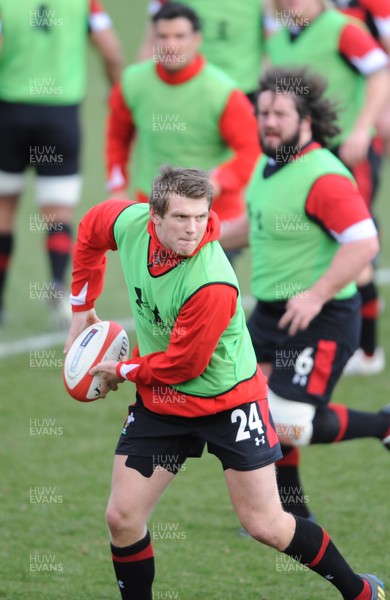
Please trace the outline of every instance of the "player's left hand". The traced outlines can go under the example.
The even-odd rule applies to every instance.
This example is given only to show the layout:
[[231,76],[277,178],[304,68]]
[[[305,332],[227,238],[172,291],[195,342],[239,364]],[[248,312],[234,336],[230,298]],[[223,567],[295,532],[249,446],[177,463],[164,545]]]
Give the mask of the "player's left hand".
[[116,373],[116,367],[118,362],[114,360],[110,360],[99,363],[89,371],[89,375],[93,376],[99,373],[102,381],[100,392],[100,397],[104,399],[109,391],[118,391],[118,383],[123,383],[123,379],[118,377]]
[[361,126],[354,129],[349,136],[340,147],[339,152],[339,157],[347,166],[352,167],[366,159],[367,157],[371,140],[371,133],[370,129]]
[[323,304],[322,300],[309,290],[308,290],[289,299],[286,305],[286,311],[278,323],[278,327],[281,329],[288,328],[288,334],[292,336],[301,330],[305,330],[313,319],[318,315],[322,308]]

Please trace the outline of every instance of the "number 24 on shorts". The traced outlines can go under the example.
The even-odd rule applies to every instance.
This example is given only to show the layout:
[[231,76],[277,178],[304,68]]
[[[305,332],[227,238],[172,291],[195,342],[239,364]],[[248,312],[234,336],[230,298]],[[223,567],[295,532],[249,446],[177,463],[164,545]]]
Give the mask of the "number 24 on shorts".
[[232,411],[231,416],[231,422],[235,423],[239,420],[240,422],[235,441],[237,442],[245,440],[251,437],[251,431],[256,430],[260,434],[264,434],[263,424],[258,412],[257,404],[258,403],[254,402],[250,404],[249,415],[248,417],[244,410],[239,408]]

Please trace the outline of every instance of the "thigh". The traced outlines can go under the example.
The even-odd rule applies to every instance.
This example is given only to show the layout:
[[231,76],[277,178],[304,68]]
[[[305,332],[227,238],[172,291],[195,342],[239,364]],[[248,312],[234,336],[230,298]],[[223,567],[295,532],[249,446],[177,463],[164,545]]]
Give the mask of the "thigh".
[[30,115],[25,113],[28,111],[28,105],[22,105],[15,103],[0,101],[0,137],[1,141],[0,148],[0,171],[10,174],[22,174],[30,164],[31,126],[31,122]]
[[79,171],[79,161],[81,141],[81,136],[79,120],[79,108],[76,104],[71,106],[37,106],[37,117],[34,135],[34,143],[31,153],[34,159],[34,166],[39,176],[49,177],[76,175]]
[[225,478],[234,509],[240,520],[245,520],[248,515],[272,515],[282,512],[276,480],[275,466],[273,464],[254,470],[245,472],[229,469],[225,471]]
[[273,364],[275,360],[275,355],[278,348],[283,346],[287,339],[286,333],[278,328],[278,323],[284,312],[285,308],[285,303],[278,302],[270,303],[258,302],[248,320],[247,325],[257,358],[258,364]]
[[143,476],[149,478],[157,471],[164,470],[174,475],[179,472],[187,457],[198,457],[202,455],[205,443],[193,430],[191,419],[161,415],[151,412],[138,404],[129,406],[129,413],[120,435],[115,454],[126,456],[125,464],[129,468],[135,469]]
[[145,477],[135,469],[126,467],[126,456],[116,455],[114,461],[112,481],[112,489],[109,501],[109,505],[110,509],[114,509],[120,514],[124,515],[128,514],[132,516],[132,519],[142,524],[146,523],[153,508],[163,492],[170,482],[174,475],[163,469],[154,471],[151,477]]
[[280,501],[277,485],[274,465],[270,465],[249,472],[241,472],[230,469],[225,471],[225,478],[234,509],[243,527],[255,538],[278,549],[286,548],[293,536],[295,528],[295,519],[283,511]]
[[272,372],[269,379],[269,388],[280,397],[299,402],[306,402],[318,406],[329,402],[335,386],[340,377],[349,358],[359,345],[360,330],[359,297],[348,300],[330,303],[310,324],[306,330],[295,335],[286,337],[284,343],[275,350],[272,367]]

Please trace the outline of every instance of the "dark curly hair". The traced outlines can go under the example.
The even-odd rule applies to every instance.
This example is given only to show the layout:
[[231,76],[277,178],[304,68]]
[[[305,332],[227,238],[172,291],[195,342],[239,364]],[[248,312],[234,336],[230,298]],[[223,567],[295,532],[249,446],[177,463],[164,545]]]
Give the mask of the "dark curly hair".
[[302,118],[310,115],[313,140],[325,147],[330,147],[332,140],[341,130],[337,123],[339,109],[337,102],[324,97],[327,86],[327,80],[319,74],[310,72],[305,68],[274,67],[266,71],[260,81],[260,86],[257,95],[268,90],[275,94],[287,94],[293,97],[298,114]]

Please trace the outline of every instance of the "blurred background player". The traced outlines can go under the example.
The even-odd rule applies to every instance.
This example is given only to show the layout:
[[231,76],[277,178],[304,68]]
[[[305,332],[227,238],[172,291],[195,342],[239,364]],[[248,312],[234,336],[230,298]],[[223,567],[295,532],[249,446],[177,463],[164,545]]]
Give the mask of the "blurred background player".
[[[372,268],[368,267],[365,276],[361,281],[360,291],[363,297],[367,298],[362,310],[362,322],[363,326],[361,346],[349,360],[344,371],[347,375],[372,373],[372,362],[367,359],[367,354],[371,357],[376,344],[376,340],[370,341],[372,330],[375,335],[376,320],[380,311],[380,302],[374,281],[374,275]],[[390,0],[334,0],[333,3],[338,10],[350,16],[363,22],[388,55],[390,54]],[[384,153],[390,156],[390,97],[386,107],[377,122],[377,135],[372,141],[377,157],[382,157]],[[371,198],[371,204],[373,203],[376,193],[378,182],[374,180]],[[382,354],[382,350],[377,348],[376,355]],[[365,287],[365,280],[369,280]]]
[[[331,149],[350,169],[369,208],[378,185],[380,157],[373,142],[376,124],[389,100],[390,93],[387,55],[368,31],[357,22],[333,8],[327,0],[279,0],[277,4],[276,21],[280,29],[268,39],[267,46],[268,57],[273,65],[296,66],[308,66],[313,70],[326,74],[328,81],[327,95],[339,101],[339,123],[342,132],[334,141]],[[359,356],[360,371],[365,374],[374,374],[384,369],[385,361],[383,349],[377,346],[377,322],[379,310],[378,292],[375,284],[372,265],[368,265],[358,277],[359,288],[362,298],[362,329]]]
[[[200,50],[209,62],[219,67],[235,81],[240,89],[253,101],[254,93],[258,86],[264,52],[265,20],[265,10],[266,0],[247,0],[243,2],[236,0],[185,0],[182,4],[190,7],[198,14],[201,23],[202,39]],[[149,23],[139,54],[140,61],[152,57],[153,53],[154,34],[152,25]],[[152,17],[168,0],[155,0],[149,4],[149,13]]]
[[[233,224],[225,224],[221,239],[225,244],[240,245],[249,240],[252,257],[252,288],[258,304],[247,323],[261,368],[268,377],[270,407],[283,448],[284,458],[278,462],[278,482],[285,509],[310,518],[298,472],[299,455],[296,447],[319,443],[330,443],[368,437],[378,438],[390,450],[390,411],[387,407],[378,413],[368,413],[349,409],[345,406],[329,403],[334,388],[348,359],[359,344],[360,300],[353,280],[378,251],[376,227],[349,170],[327,148],[338,131],[336,110],[324,96],[326,79],[310,75],[303,69],[274,68],[263,76],[258,101],[258,123],[263,155],[257,164],[247,190],[248,216]],[[300,82],[294,89],[290,81]]]
[[72,247],[72,224],[75,206],[80,198],[81,180],[79,169],[80,139],[79,106],[85,94],[86,64],[86,48],[88,37],[99,53],[110,85],[118,81],[123,63],[119,42],[109,17],[98,0],[52,0],[45,2],[34,0],[0,0],[1,45],[0,66],[0,321],[4,315],[4,287],[14,245],[15,218],[19,199],[24,189],[27,167],[32,166],[36,171],[36,196],[47,232],[46,249],[50,266],[53,319],[56,327],[64,327],[69,324],[70,317],[67,299],[64,294],[66,274]]
[[[375,126],[389,100],[389,90],[388,57],[371,34],[357,22],[333,8],[327,0],[279,0],[277,4],[276,22],[280,30],[269,38],[267,46],[268,57],[273,65],[306,66],[326,75],[329,83],[327,94],[339,101],[339,124],[342,132],[334,141],[334,146],[331,150],[343,161],[352,172],[367,204],[370,208],[378,183],[380,163],[380,156],[374,143]],[[352,358],[359,363],[354,370],[369,375],[383,371],[385,364],[384,352],[377,344],[377,322],[379,310],[378,292],[374,280],[374,271],[372,265],[368,265],[358,277],[359,290],[362,297],[362,330],[359,352]]]
[[146,203],[154,175],[163,163],[184,167],[198,167],[210,172],[215,194],[213,207],[222,221],[238,218],[245,210],[242,191],[246,184],[260,151],[256,122],[250,102],[232,80],[214,65],[210,65],[198,51],[201,42],[200,23],[197,14],[190,8],[179,3],[168,2],[153,16],[154,54],[153,59],[128,67],[124,72],[119,85],[115,86],[111,98],[107,137],[107,163],[110,191],[126,195],[129,152],[135,146],[134,186],[136,200]]

